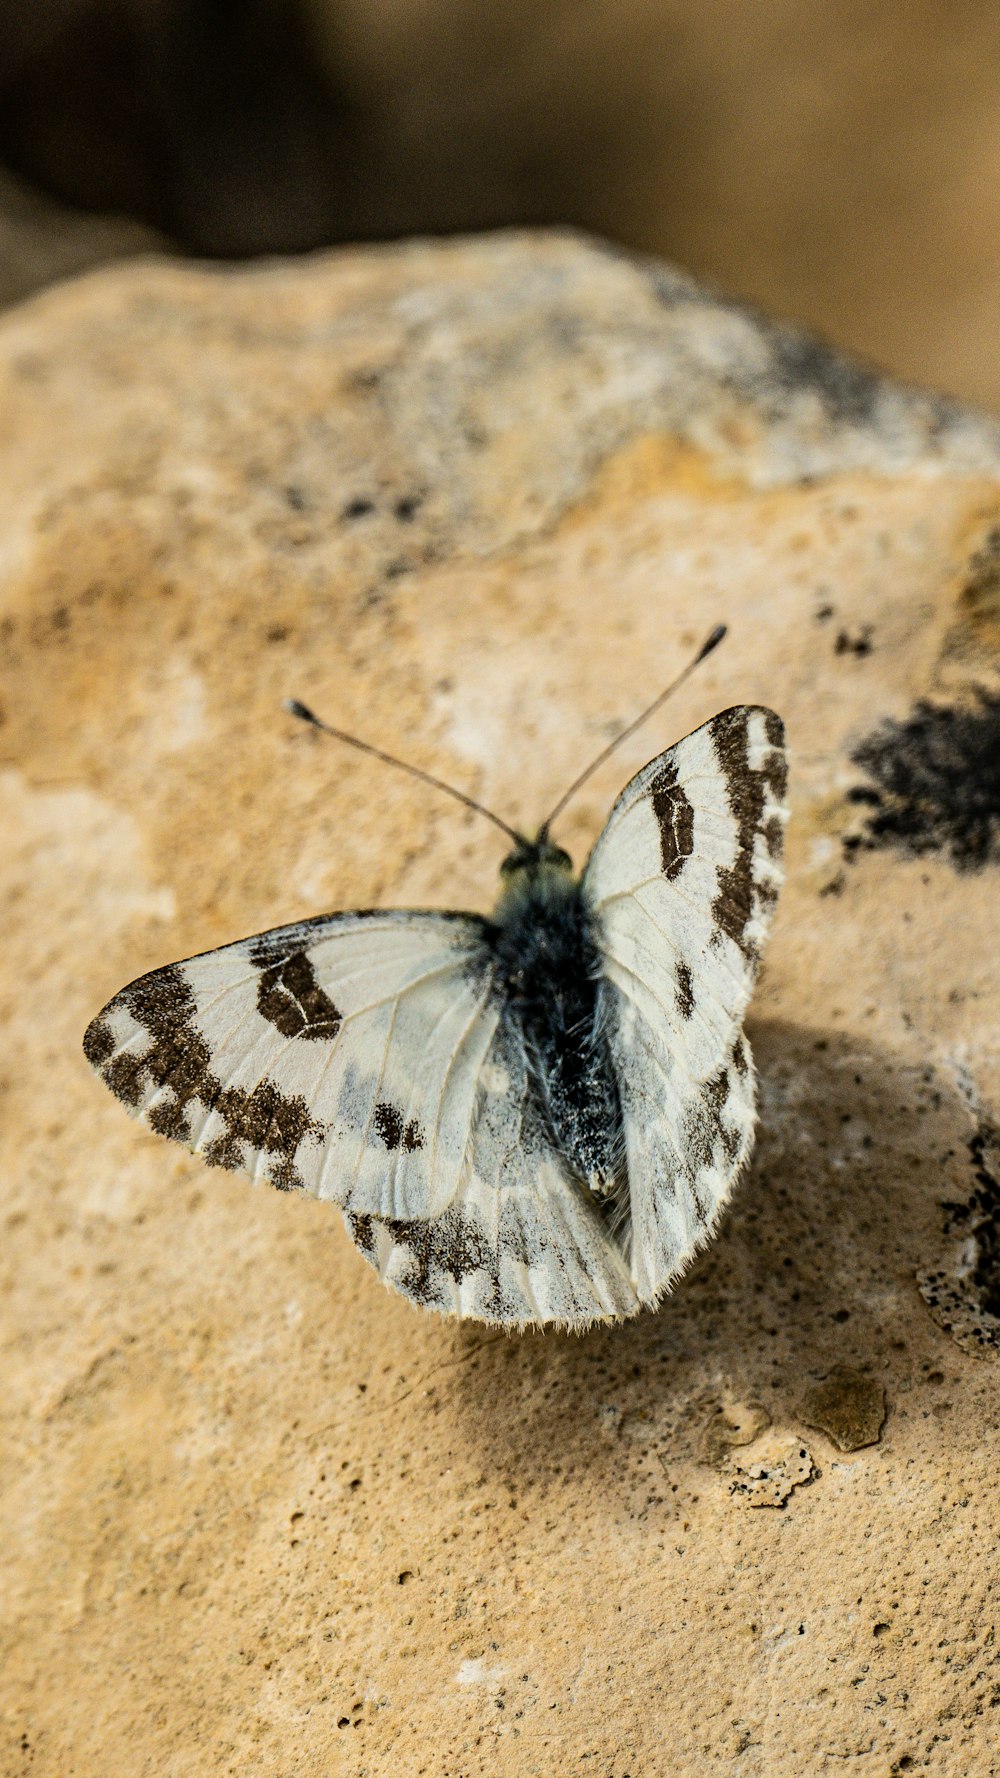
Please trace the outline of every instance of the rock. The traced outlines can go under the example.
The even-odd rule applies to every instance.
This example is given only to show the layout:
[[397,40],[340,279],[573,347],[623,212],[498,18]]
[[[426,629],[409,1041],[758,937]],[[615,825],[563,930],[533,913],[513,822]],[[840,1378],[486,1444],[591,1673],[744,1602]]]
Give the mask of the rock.
[[886,1417],[885,1390],[877,1380],[845,1365],[835,1366],[828,1376],[810,1385],[803,1396],[799,1413],[805,1424],[820,1430],[842,1451],[853,1451],[877,1443]]
[[[5,1771],[392,1772],[658,1772],[693,1778],[715,1768],[794,1778],[866,1749],[877,1769],[989,1770],[996,1358],[970,1355],[927,1311],[915,1280],[941,1266],[943,1209],[982,1196],[975,1143],[1000,1094],[994,842],[958,860],[949,831],[878,822],[867,741],[927,704],[964,713],[998,691],[997,595],[982,567],[1000,519],[1000,431],[975,415],[898,388],[704,293],[681,275],[568,236],[512,236],[381,249],[227,272],[162,262],[119,266],[47,292],[0,323],[5,938],[4,1313]],[[786,716],[793,758],[789,875],[749,1027],[762,1080],[759,1150],[716,1240],[656,1315],[573,1339],[445,1324],[381,1290],[330,1210],[216,1173],[131,1124],[82,1062],[80,1034],[110,993],[142,969],[302,915],[358,904],[490,906],[503,840],[427,789],[294,724],[280,708],[288,694],[529,824],[721,620],[728,641],[571,804],[558,837],[580,858],[632,770],[720,707],[762,699]],[[749,1512],[722,1484],[703,1441],[710,1413],[758,1407],[785,1448],[802,1449],[804,1391],[838,1366],[872,1380],[894,1407],[879,1443],[829,1462],[783,1513]],[[958,791],[989,801],[989,760],[972,748]],[[969,1285],[991,1295],[987,1240]]]
[[813,1482],[821,1474],[802,1440],[786,1435],[772,1435],[751,1452],[741,1453],[740,1459],[732,1461],[729,1491],[752,1509],[784,1507],[795,1489]]
[[978,1127],[967,1143],[972,1173],[970,1188],[958,1200],[942,1203],[941,1243],[928,1265],[917,1271],[917,1284],[930,1312],[966,1352],[1000,1355],[1000,1130],[979,1107]]
[[769,1413],[761,1402],[739,1403],[730,1400],[714,1408],[705,1425],[701,1443],[701,1454],[705,1462],[717,1467],[727,1466],[734,1450],[752,1444],[769,1425]]

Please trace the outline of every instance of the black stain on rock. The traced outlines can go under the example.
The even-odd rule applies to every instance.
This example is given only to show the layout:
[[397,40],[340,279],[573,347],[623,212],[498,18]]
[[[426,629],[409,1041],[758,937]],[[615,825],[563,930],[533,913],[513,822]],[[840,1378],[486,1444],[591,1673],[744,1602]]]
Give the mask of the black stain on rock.
[[1000,1353],[1000,1129],[984,1119],[968,1143],[975,1184],[967,1200],[943,1203],[946,1253],[941,1264],[918,1274],[918,1288],[933,1316],[965,1350]]
[[894,847],[916,856],[936,852],[948,854],[958,870],[973,870],[1000,861],[1000,696],[978,691],[975,702],[967,706],[936,705],[921,699],[905,721],[885,720],[853,750],[852,759],[871,780],[849,792],[849,800],[868,808],[863,835],[844,841],[848,853],[859,847]]
[[873,371],[838,352],[824,342],[805,332],[764,324],[771,353],[770,378],[779,391],[790,394],[803,390],[815,392],[832,421],[862,426],[873,420],[883,380]]
[[865,625],[854,635],[842,628],[837,635],[833,652],[838,656],[851,654],[858,658],[864,658],[871,654],[873,646],[872,638],[874,633],[872,625]]

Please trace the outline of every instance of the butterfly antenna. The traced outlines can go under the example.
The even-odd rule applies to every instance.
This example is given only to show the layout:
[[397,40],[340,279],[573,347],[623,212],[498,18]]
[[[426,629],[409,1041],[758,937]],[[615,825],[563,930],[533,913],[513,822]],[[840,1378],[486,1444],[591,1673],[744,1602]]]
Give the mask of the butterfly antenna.
[[677,676],[640,715],[623,730],[592,760],[561,797],[540,830],[539,839],[546,840],[551,826],[571,799],[596,770],[633,734],[651,717],[682,684],[702,661],[717,647],[727,633],[727,625],[719,624],[713,629],[697,653]]
[[307,706],[295,699],[284,699],[283,706],[288,713],[320,730],[357,749],[397,768],[447,794],[492,822],[520,846],[529,844],[525,838],[491,811],[465,793],[423,770],[396,757],[369,743],[318,718]]

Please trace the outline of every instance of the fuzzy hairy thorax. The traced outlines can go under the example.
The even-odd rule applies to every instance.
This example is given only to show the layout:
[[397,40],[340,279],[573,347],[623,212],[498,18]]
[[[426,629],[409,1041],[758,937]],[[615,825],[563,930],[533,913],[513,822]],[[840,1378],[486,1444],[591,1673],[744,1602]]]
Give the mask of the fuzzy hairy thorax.
[[496,979],[509,1015],[520,1028],[535,1104],[571,1175],[602,1203],[613,1203],[619,1191],[623,1152],[622,1113],[607,1040],[606,999],[600,988],[600,963],[581,882],[566,851],[550,843],[544,828],[535,841],[522,841],[503,863],[501,892],[494,911],[492,947]]

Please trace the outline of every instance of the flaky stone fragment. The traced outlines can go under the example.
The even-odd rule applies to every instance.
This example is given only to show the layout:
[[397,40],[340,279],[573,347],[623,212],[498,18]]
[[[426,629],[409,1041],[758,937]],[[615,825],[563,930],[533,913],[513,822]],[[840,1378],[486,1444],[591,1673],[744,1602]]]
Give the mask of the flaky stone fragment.
[[806,1445],[791,1434],[773,1434],[732,1461],[729,1493],[752,1509],[784,1507],[795,1489],[813,1482],[820,1473]]
[[886,1414],[885,1390],[879,1380],[843,1364],[834,1368],[828,1376],[810,1385],[802,1397],[800,1413],[805,1423],[824,1432],[840,1450],[851,1451],[876,1443],[880,1437]]

